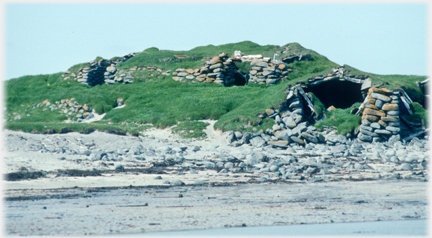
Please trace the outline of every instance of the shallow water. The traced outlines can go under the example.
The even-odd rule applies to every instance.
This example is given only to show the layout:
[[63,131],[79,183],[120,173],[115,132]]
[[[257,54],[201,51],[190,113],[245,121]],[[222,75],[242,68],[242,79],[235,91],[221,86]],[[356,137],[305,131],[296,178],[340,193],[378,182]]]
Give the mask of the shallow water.
[[383,235],[400,236],[426,236],[428,233],[427,224],[428,226],[428,220],[401,220],[399,221],[360,222],[346,223],[309,224],[298,225],[280,226],[250,227],[240,227],[220,229],[194,230],[165,232],[154,232],[133,234],[129,234],[133,236],[219,236],[296,236],[300,235],[309,236],[351,235],[356,236],[379,236]]

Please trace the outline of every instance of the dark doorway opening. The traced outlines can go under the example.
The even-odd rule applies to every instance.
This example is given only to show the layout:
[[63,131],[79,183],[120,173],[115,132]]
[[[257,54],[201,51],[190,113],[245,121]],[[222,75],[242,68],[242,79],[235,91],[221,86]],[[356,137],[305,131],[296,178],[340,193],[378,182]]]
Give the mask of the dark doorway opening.
[[246,83],[246,79],[242,74],[237,72],[237,73],[234,74],[234,76],[235,80],[234,85],[240,86],[244,86]]
[[353,104],[357,102],[363,102],[364,98],[362,97],[361,88],[361,84],[353,83],[348,81],[344,81],[332,80],[333,81],[324,82],[316,86],[304,90],[313,93],[324,105],[327,108],[333,105],[334,107],[343,109],[348,108]]

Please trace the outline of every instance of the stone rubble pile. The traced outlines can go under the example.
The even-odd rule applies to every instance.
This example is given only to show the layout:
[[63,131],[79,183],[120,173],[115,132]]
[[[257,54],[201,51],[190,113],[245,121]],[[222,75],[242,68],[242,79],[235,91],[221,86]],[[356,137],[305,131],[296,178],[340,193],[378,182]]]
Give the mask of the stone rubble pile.
[[[275,124],[272,129],[268,129],[264,132],[260,131],[256,133],[249,133],[242,134],[239,132],[228,134],[228,141],[233,146],[239,146],[243,144],[250,144],[255,147],[261,147],[266,145],[270,145],[276,147],[286,148],[290,145],[299,145],[303,146],[309,143],[325,143],[326,141],[323,135],[313,126],[305,115],[306,107],[311,108],[311,100],[310,95],[304,92],[300,86],[296,86],[291,88],[288,94],[286,104],[280,110],[276,109],[267,109],[265,113],[258,116],[262,118],[269,117],[275,119]],[[330,140],[327,144],[334,144],[334,142]]]
[[[31,116],[32,110],[38,110],[42,109],[42,111],[48,111],[46,110],[56,111],[61,114],[65,114],[70,121],[74,119],[79,121],[87,117],[92,116],[92,108],[91,110],[87,103],[83,105],[77,102],[74,97],[69,99],[63,99],[54,103],[52,103],[47,99],[40,103],[31,105],[27,105],[28,109],[24,109],[28,116]],[[12,120],[19,120],[23,118],[19,115]],[[13,114],[14,115],[18,114],[15,111]]]
[[257,60],[252,60],[251,63],[252,68],[249,72],[250,77],[249,82],[261,84],[268,84],[266,85],[275,84],[282,79],[286,79],[288,72],[293,70],[288,68],[282,61],[274,60],[270,62],[263,59],[259,59]]
[[232,60],[226,53],[223,53],[214,57],[210,60],[205,62],[205,64],[202,68],[196,69],[189,69],[179,68],[172,74],[175,81],[184,82],[187,80],[192,80],[194,79],[199,82],[217,83],[218,84],[227,86],[232,85],[235,81],[235,75],[238,71],[238,68]]
[[363,104],[362,121],[360,128],[359,127],[360,132],[357,138],[366,142],[387,141],[390,136],[394,135],[398,135],[401,133],[400,112],[400,98],[398,93],[384,88],[377,88],[373,87],[368,90],[367,96]]
[[[261,182],[286,180],[287,181],[296,181],[300,180],[312,182],[377,180],[398,179],[404,179],[424,181],[428,180],[429,145],[428,136],[423,139],[413,138],[409,143],[401,142],[398,135],[393,135],[388,142],[366,143],[360,143],[356,140],[346,140],[345,136],[330,134],[326,135],[326,141],[336,142],[331,145],[327,143],[308,143],[304,146],[296,145],[291,145],[286,148],[275,148],[271,145],[255,148],[247,144],[234,148],[187,140],[157,140],[153,137],[120,137],[126,143],[118,144],[119,137],[112,135],[105,135],[95,132],[99,136],[81,135],[75,139],[70,135],[63,137],[53,135],[48,141],[32,135],[20,135],[13,131],[7,134],[17,134],[5,136],[6,142],[9,150],[25,151],[39,154],[43,153],[46,158],[56,158],[70,162],[83,161],[80,165],[83,169],[94,168],[106,171],[115,169],[118,173],[119,168],[128,169],[157,167],[170,172],[170,176],[175,175],[196,174],[203,171],[214,171],[221,175],[246,173],[253,176],[251,181]],[[249,134],[242,135],[238,132],[228,132],[227,135],[233,135],[237,138],[244,138]],[[249,135],[249,140],[262,137],[263,133],[253,137]],[[162,174],[163,180],[167,178]],[[101,164],[108,161],[111,163]]]
[[87,103],[82,105],[73,98],[70,99],[63,99],[54,103],[58,106],[57,107],[53,105],[50,108],[52,111],[57,110],[61,113],[70,116],[70,118],[76,118],[78,122],[82,121],[82,120],[93,116],[92,114],[92,110]]
[[[40,108],[44,111],[50,110],[52,111],[56,111],[61,114],[65,114],[69,120],[75,120],[79,122],[84,119],[88,119],[94,116],[92,113],[93,111],[88,104],[81,104],[73,98],[68,99],[62,99],[59,101],[55,101],[55,103],[52,103],[47,99],[42,102],[37,104],[33,104],[31,110],[36,110]],[[30,114],[27,115],[30,116]]]

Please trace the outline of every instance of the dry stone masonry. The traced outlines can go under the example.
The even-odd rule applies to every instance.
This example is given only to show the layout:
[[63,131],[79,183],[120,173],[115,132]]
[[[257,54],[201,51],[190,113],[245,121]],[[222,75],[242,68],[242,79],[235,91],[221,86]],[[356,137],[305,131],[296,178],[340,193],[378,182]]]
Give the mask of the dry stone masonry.
[[347,73],[343,66],[338,66],[340,67],[333,68],[331,73],[323,75],[320,75],[312,77],[307,80],[308,84],[309,87],[318,85],[322,83],[334,80],[344,81],[348,81],[354,83],[361,84],[366,83],[366,82],[370,84],[371,78],[367,75],[356,75],[349,73]]
[[130,54],[110,60],[101,59],[97,61],[90,61],[90,66],[79,69],[78,74],[76,75],[67,71],[63,75],[65,80],[72,78],[76,80],[81,83],[86,84],[90,86],[93,86],[105,83],[109,83],[120,82],[124,80],[125,83],[132,83],[132,77],[121,78],[121,80],[115,77],[117,70],[115,66],[126,61],[127,60],[135,56],[135,53],[130,53]]
[[[285,63],[289,64],[295,61],[308,60],[312,60],[312,58],[311,54],[307,53],[303,54],[299,54],[301,55],[294,54],[291,54],[282,58],[281,60]],[[286,52],[285,50],[284,54]]]
[[[307,83],[300,83],[290,88],[288,91],[286,102],[278,109],[269,108],[263,113],[257,116],[263,119],[267,117],[274,119],[275,123],[272,128],[265,131],[261,131],[253,133],[248,132],[243,134],[239,132],[228,133],[228,141],[233,146],[239,146],[243,144],[250,144],[256,147],[262,147],[266,145],[270,145],[274,147],[288,148],[291,146],[305,146],[310,143],[314,144],[325,143],[329,145],[335,145],[347,143],[349,139],[342,135],[336,135],[337,128],[332,128],[324,127],[324,133],[318,131],[313,125],[315,121],[314,115],[317,115],[314,108],[312,96],[304,90],[329,81],[348,81],[358,85],[358,90],[364,92],[364,100],[360,107],[356,110],[350,111],[362,117],[360,126],[356,133],[359,142],[370,142],[399,141],[403,138],[407,138],[411,132],[417,132],[413,124],[404,119],[404,115],[412,114],[408,105],[413,102],[401,88],[392,90],[375,86],[371,87],[371,81],[369,76],[359,75],[353,75],[346,72],[343,67],[332,68],[332,73],[313,77],[309,79]],[[328,110],[336,110],[335,106],[330,106]]]
[[401,135],[400,110],[400,91],[393,91],[383,88],[377,88],[373,87],[368,90],[367,96],[362,106],[362,123],[359,129],[360,131],[358,138],[362,141],[370,142],[374,141],[386,141],[393,135]]
[[269,57],[262,58],[261,55],[252,56],[244,57],[246,56],[239,57],[238,52],[236,52],[237,54],[230,58],[225,52],[212,58],[210,61],[206,61],[204,67],[195,69],[189,69],[179,68],[172,74],[175,81],[184,82],[187,80],[195,80],[199,82],[217,83],[225,86],[229,86],[234,84],[236,80],[236,77],[244,77],[244,76],[234,62],[236,61],[251,62],[252,69],[248,72],[249,78],[249,82],[268,85],[277,83],[282,79],[286,79],[286,76],[291,69],[286,66],[282,61],[275,60],[271,61]]
[[249,72],[250,77],[249,82],[261,84],[268,84],[266,85],[274,84],[278,82],[282,79],[286,79],[288,72],[293,70],[288,68],[285,64],[280,61],[276,60],[269,62],[263,59],[259,59],[257,60],[252,60],[251,63],[252,68]]
[[232,136],[228,135],[229,139],[228,139],[232,146],[238,146],[249,143],[253,146],[258,147],[269,145],[276,147],[286,148],[293,145],[299,145],[304,146],[308,143],[324,143],[326,138],[312,125],[313,121],[307,116],[306,110],[313,111],[313,107],[310,95],[304,92],[302,88],[298,85],[291,88],[288,93],[286,103],[279,109],[268,109],[263,113],[257,116],[263,119],[267,117],[271,118],[275,120],[275,124],[271,129],[267,129],[265,132],[261,131],[254,133],[245,133],[240,136],[239,132],[233,132]]
[[106,70],[106,68],[110,65],[109,61],[102,59],[96,62],[94,61],[90,61],[91,66],[80,69],[77,76],[78,82],[92,86],[103,84],[105,79],[104,74]]
[[235,81],[235,75],[239,69],[232,60],[225,52],[219,55],[214,57],[210,61],[206,61],[204,67],[197,69],[189,69],[179,68],[172,74],[175,81],[184,82],[187,80],[191,80],[195,79],[196,81],[201,82],[215,83],[227,86],[232,85]]

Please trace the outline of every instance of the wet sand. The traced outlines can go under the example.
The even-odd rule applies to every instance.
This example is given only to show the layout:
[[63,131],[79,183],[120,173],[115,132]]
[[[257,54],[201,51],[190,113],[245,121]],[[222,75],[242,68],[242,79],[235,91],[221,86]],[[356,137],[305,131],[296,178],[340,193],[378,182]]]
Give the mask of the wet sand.
[[348,182],[281,184],[247,184],[215,187],[203,186],[181,186],[165,188],[152,187],[96,188],[85,188],[42,190],[27,190],[24,196],[8,197],[6,203],[6,230],[8,235],[98,235],[205,229],[236,227],[278,226],[282,225],[384,221],[399,220],[428,219],[427,207],[427,183],[415,181],[364,181],[362,182]]

